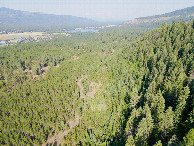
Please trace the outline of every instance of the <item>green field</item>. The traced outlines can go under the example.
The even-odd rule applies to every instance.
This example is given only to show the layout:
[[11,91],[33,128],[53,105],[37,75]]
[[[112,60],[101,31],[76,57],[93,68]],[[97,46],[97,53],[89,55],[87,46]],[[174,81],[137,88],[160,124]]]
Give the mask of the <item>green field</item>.
[[6,41],[5,40],[18,38],[25,37],[33,37],[37,38],[38,37],[46,36],[49,35],[43,32],[24,32],[22,33],[16,33],[4,34],[0,34],[0,40]]
[[46,38],[55,37],[60,35],[61,36],[69,36],[69,34],[65,33],[53,33],[37,32],[24,32],[22,33],[14,33],[4,34],[0,34],[0,43],[6,43],[6,41],[9,41],[9,43],[16,43],[22,38],[31,38],[36,39],[36,40],[40,38],[42,39]]

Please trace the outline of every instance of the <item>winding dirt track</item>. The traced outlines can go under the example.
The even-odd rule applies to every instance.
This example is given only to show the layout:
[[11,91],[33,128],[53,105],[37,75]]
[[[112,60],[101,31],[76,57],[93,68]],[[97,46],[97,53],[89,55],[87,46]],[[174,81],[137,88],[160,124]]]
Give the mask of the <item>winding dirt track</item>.
[[73,121],[69,121],[68,123],[70,128],[69,130],[65,130],[64,132],[60,132],[59,134],[56,134],[52,137],[47,140],[45,144],[41,145],[43,146],[46,146],[50,144],[54,144],[52,143],[57,142],[57,145],[62,145],[62,140],[66,135],[67,137],[67,135],[74,127],[78,125],[79,121],[79,117],[76,117]]

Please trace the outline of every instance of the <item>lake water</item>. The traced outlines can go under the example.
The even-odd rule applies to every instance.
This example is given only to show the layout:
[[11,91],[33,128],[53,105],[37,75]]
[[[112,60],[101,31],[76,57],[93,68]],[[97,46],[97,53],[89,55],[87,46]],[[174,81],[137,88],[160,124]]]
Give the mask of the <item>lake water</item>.
[[78,29],[74,30],[70,30],[69,32],[71,33],[80,32],[98,32],[100,30],[96,29]]
[[[12,42],[9,44],[16,44],[18,42]],[[0,47],[2,45],[5,45],[5,43],[0,43]]]
[[12,40],[21,40],[23,38],[21,37],[19,38],[15,38]]

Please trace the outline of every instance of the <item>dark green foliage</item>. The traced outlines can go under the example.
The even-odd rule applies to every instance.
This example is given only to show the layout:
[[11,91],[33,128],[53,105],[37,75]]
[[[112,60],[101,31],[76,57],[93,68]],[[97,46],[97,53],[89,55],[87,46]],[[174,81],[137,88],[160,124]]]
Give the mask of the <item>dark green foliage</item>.
[[189,134],[185,134],[187,135],[182,139],[184,140],[183,143],[185,145],[191,146],[194,145],[194,129],[192,129],[187,133]]

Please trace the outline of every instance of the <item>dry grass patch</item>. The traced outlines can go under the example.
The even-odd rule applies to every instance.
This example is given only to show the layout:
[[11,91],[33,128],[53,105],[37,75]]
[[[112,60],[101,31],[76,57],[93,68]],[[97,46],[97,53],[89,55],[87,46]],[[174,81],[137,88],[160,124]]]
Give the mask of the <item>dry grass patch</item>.
[[24,32],[22,33],[14,33],[4,34],[0,34],[0,40],[15,39],[15,38],[28,37],[39,37],[45,35],[43,32]]

